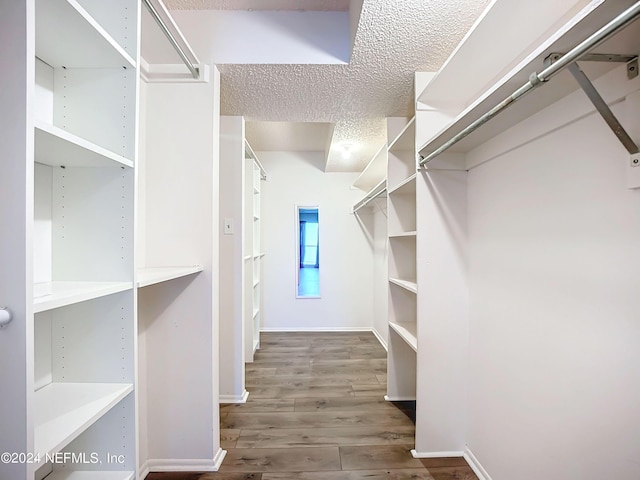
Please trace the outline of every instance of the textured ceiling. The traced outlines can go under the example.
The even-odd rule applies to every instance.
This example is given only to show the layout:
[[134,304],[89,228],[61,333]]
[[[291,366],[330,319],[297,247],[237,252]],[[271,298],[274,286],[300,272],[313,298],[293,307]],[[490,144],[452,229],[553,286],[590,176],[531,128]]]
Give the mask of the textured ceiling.
[[[221,75],[221,113],[227,115],[243,115],[247,121],[310,122],[327,122],[335,124],[332,145],[327,158],[327,171],[360,171],[386,141],[385,116],[411,117],[414,112],[413,80],[415,71],[436,71],[457,45],[489,2],[485,0],[364,0],[349,65],[286,65],[280,64],[218,65]],[[173,0],[165,2],[169,8],[205,8],[209,5],[220,4],[258,8],[267,4],[267,0]],[[344,143],[353,144],[357,149],[350,162],[344,162],[336,147]],[[306,5],[305,0],[269,0],[268,5]],[[340,1],[308,0],[309,5],[342,5]],[[262,146],[254,144],[254,149],[259,151]]]
[[349,0],[167,0],[163,3],[170,9],[191,9],[234,10],[276,10],[299,11],[347,11],[349,8]]

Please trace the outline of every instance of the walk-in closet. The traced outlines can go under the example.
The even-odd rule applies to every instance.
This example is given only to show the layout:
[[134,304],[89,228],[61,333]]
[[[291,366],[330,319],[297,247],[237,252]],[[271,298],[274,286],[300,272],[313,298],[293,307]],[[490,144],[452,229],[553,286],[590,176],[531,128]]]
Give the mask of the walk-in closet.
[[0,466],[0,480],[404,480],[640,479],[640,296],[637,292],[640,278],[640,2],[629,0],[462,0],[455,2],[348,0],[112,0],[0,0]]

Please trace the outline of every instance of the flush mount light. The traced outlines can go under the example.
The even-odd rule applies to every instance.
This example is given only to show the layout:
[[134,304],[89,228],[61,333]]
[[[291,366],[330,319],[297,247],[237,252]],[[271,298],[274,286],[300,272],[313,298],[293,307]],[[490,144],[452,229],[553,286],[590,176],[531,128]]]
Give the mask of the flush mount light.
[[341,148],[342,148],[342,159],[347,160],[351,158],[352,150],[352,145],[350,144],[343,144]]

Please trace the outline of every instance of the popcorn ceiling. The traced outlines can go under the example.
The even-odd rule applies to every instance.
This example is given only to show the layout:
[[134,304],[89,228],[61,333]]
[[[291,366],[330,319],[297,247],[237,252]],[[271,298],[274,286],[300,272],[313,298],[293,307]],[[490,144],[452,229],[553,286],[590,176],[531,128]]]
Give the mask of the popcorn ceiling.
[[[350,63],[346,65],[218,65],[221,75],[221,114],[226,115],[243,115],[247,121],[335,122],[332,151],[337,151],[335,145],[343,143],[368,143],[367,157],[361,152],[350,165],[343,165],[338,153],[329,153],[327,171],[360,171],[386,141],[385,116],[411,117],[414,113],[413,79],[415,71],[437,71],[485,8],[489,0],[364,0],[360,21],[356,34]],[[344,10],[345,0],[173,0],[165,2],[169,8],[236,8],[256,9],[264,7],[295,9],[306,6],[310,9]]]

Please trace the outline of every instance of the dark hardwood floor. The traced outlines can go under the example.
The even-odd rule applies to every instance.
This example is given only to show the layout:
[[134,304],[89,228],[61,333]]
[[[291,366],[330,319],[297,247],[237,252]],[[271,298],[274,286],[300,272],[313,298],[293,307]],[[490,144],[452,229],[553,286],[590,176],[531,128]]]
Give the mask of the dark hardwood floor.
[[262,333],[261,348],[256,354],[254,363],[246,365],[246,385],[250,395],[247,404],[221,405],[221,425],[222,447],[228,452],[218,473],[154,473],[147,476],[147,480],[468,480],[478,479],[462,458],[414,459],[410,452],[414,442],[414,413],[411,402],[396,404],[384,401],[386,390],[386,353],[372,333]]

